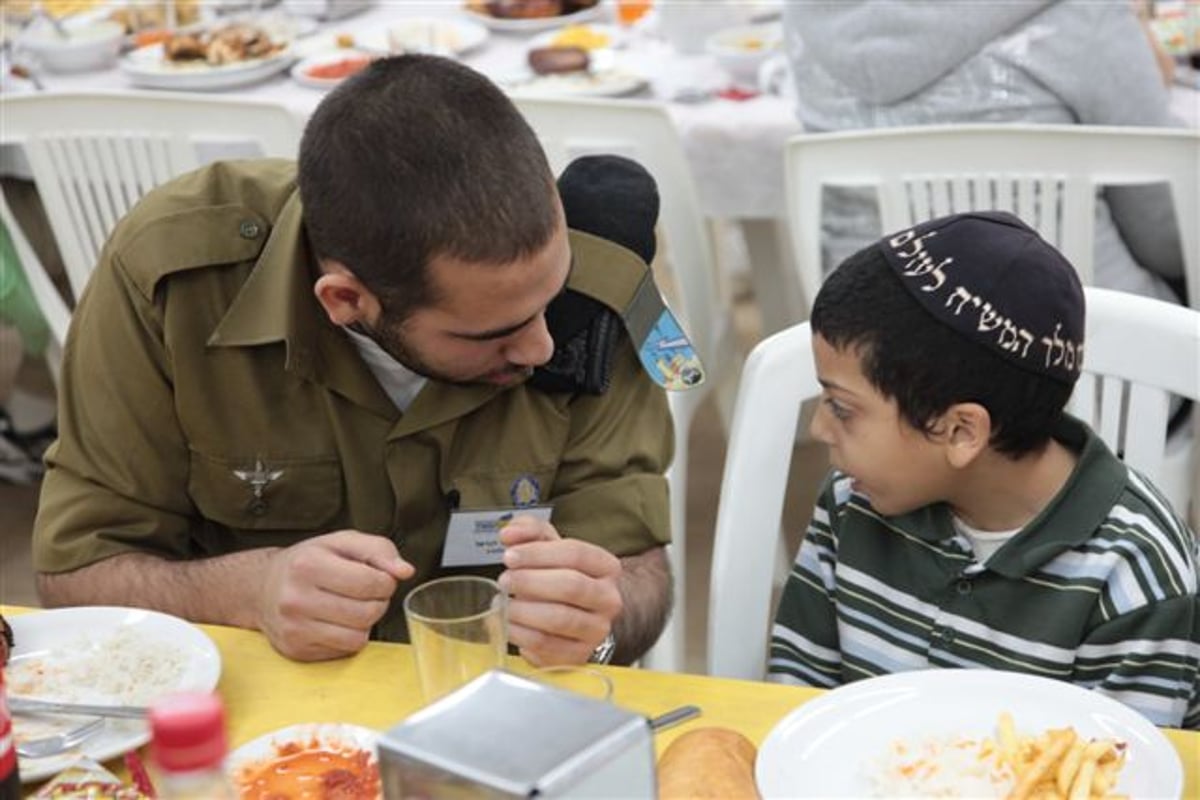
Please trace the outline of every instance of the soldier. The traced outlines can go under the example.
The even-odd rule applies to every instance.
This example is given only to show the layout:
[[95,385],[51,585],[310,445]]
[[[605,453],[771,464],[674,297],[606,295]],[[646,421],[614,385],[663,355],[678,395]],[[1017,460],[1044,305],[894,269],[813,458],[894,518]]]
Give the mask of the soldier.
[[[33,540],[39,590],[46,605],[113,604],[155,608],[196,621],[261,629],[281,653],[302,660],[334,658],[357,652],[369,638],[407,640],[401,602],[409,589],[432,578],[461,572],[497,576],[510,595],[510,643],[534,664],[571,663],[609,656],[632,662],[654,642],[669,611],[670,578],[663,547],[669,538],[665,471],[674,449],[665,394],[645,372],[617,314],[645,283],[658,199],[614,197],[613,208],[639,210],[624,245],[570,229],[539,141],[508,99],[482,76],[447,59],[408,55],[377,62],[327,95],[305,129],[298,164],[276,160],[216,163],[155,190],[118,225],[75,315],[64,359],[59,440],[51,449]],[[471,521],[491,512],[513,517],[489,544],[471,539]]]

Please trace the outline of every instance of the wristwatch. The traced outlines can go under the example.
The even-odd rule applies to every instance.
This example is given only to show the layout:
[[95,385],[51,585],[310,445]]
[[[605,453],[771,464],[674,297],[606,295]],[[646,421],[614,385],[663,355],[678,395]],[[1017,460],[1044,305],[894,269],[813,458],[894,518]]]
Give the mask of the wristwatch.
[[616,644],[614,634],[610,631],[594,650],[588,659],[588,663],[608,664],[611,660],[614,654]]

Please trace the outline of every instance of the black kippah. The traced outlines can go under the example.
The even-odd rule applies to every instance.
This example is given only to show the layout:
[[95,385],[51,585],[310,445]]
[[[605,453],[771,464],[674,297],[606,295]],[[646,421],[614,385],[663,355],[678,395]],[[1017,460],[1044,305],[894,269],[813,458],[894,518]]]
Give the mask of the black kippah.
[[557,182],[567,221],[569,226],[619,244],[635,252],[649,265],[656,253],[655,226],[659,211],[659,197],[655,180],[645,168],[630,159],[613,155],[596,155],[577,158],[565,168]]
[[1073,266],[1035,231],[1011,213],[979,211],[940,217],[886,237],[878,245],[907,292],[939,322],[1025,369],[1072,385],[1080,373],[1083,357],[1085,302],[1081,284]]

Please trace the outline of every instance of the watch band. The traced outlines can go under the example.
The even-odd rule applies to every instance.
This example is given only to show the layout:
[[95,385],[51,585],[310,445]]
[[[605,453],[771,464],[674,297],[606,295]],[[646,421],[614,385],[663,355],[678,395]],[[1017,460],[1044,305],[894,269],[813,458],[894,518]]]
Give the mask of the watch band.
[[588,663],[609,664],[614,654],[616,644],[614,634],[610,631],[594,650],[588,659]]

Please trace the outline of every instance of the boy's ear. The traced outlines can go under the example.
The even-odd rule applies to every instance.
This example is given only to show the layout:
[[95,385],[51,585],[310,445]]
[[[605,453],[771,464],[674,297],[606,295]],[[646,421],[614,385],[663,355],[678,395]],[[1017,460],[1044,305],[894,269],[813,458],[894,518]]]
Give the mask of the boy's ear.
[[952,405],[942,417],[942,429],[945,433],[944,438],[947,459],[951,466],[960,469],[967,467],[989,447],[991,435],[991,421],[989,412],[980,404],[968,402]]
[[324,259],[321,263],[321,274],[314,285],[314,293],[332,323],[339,326],[345,326],[359,322],[374,323],[381,309],[378,300],[351,271],[339,262]]

